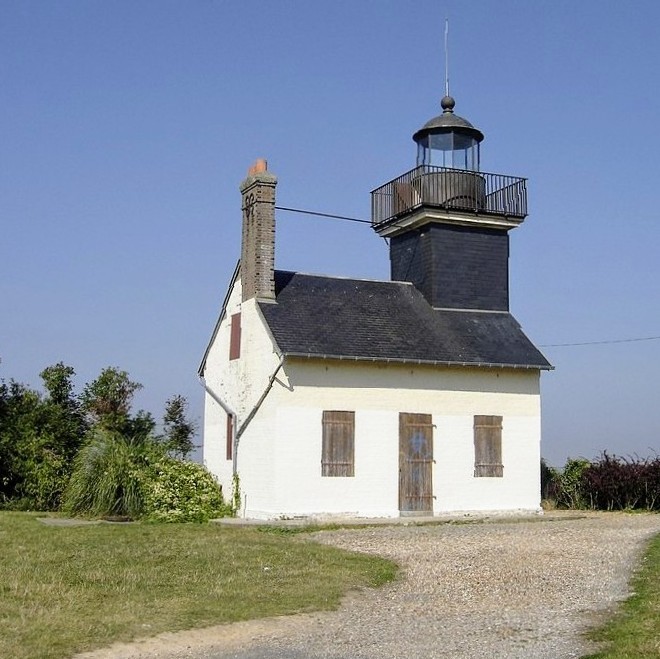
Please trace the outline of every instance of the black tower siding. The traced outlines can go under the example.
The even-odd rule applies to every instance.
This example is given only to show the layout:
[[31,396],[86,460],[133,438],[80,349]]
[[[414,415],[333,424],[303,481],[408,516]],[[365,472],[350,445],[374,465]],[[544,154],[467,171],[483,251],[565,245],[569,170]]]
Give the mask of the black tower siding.
[[432,306],[438,308],[483,309],[487,310],[504,311],[509,310],[508,287],[508,271],[509,239],[507,231],[456,225],[430,224],[415,232],[410,232],[390,238],[391,279],[397,281],[408,281],[414,284]]

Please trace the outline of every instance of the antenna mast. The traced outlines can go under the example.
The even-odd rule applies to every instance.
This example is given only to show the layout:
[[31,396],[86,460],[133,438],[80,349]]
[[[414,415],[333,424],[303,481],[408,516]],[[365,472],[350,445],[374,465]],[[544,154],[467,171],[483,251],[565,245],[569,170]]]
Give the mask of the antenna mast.
[[449,22],[447,17],[445,20],[444,49],[445,49],[445,96],[449,96],[449,73],[448,50],[448,44]]

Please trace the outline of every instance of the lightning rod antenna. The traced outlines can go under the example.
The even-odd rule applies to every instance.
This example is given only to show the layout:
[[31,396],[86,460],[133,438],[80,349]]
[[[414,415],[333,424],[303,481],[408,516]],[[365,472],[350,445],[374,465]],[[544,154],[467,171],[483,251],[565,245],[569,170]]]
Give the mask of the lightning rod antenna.
[[449,22],[447,17],[445,20],[444,49],[445,49],[445,96],[449,96],[449,69],[448,48],[448,44]]

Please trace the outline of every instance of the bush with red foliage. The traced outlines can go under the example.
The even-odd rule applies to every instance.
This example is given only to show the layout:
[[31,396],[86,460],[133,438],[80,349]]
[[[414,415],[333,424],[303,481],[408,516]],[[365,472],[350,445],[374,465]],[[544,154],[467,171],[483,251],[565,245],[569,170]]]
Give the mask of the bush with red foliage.
[[643,510],[656,511],[660,510],[660,455],[643,459],[636,456],[625,458],[603,452],[600,458],[585,468],[581,475],[581,489],[590,507],[602,510]]

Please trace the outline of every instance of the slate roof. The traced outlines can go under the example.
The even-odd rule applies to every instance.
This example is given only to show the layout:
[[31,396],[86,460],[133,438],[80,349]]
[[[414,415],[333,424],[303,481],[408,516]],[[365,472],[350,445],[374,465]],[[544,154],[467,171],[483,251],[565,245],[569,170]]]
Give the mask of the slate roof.
[[281,352],[285,355],[363,360],[552,369],[551,365],[527,338],[513,316],[507,312],[489,312],[433,309],[419,291],[410,283],[348,279],[275,271],[276,303],[260,302],[260,309]]

